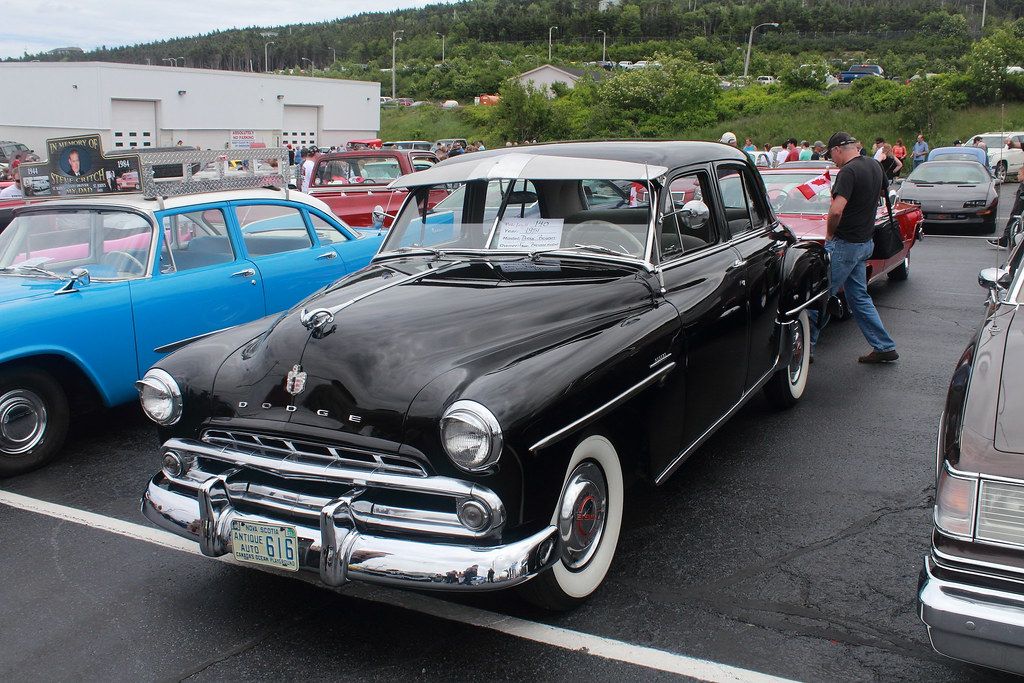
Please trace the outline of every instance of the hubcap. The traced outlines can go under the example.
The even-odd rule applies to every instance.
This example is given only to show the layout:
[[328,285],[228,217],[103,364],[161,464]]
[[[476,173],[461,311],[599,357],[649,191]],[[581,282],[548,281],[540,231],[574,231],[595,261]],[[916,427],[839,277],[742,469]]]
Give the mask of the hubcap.
[[47,421],[46,405],[38,395],[28,390],[15,389],[0,396],[0,452],[10,455],[19,455],[29,451],[41,441],[45,432]]
[[996,172],[997,178],[1001,180],[1001,181],[1005,181],[1007,173],[1006,167],[1004,165],[1000,164],[997,168]]
[[607,484],[603,473],[596,463],[589,461],[578,465],[569,478],[563,490],[558,515],[558,526],[561,539],[561,560],[569,570],[581,570],[588,564],[599,546],[605,527],[607,507]]
[[803,370],[804,351],[805,343],[803,327],[802,322],[798,320],[793,332],[792,341],[792,354],[789,366],[789,377],[791,385],[796,385],[800,380]]

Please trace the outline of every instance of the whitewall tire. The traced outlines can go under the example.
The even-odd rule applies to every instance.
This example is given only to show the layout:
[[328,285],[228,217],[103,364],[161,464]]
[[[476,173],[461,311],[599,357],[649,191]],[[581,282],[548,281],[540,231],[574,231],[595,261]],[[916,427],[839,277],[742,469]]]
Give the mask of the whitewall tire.
[[793,328],[788,342],[790,346],[789,362],[778,369],[765,386],[765,393],[771,403],[780,408],[789,408],[796,404],[802,396],[806,388],[810,362],[811,345],[809,316],[807,310],[803,310],[793,324]]

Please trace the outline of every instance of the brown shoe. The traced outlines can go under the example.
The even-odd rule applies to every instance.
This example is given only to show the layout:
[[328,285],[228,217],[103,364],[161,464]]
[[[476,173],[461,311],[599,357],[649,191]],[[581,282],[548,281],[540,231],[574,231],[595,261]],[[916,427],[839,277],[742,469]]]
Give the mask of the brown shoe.
[[874,350],[868,354],[858,358],[858,362],[871,364],[886,363],[898,360],[899,354],[894,350],[881,352]]

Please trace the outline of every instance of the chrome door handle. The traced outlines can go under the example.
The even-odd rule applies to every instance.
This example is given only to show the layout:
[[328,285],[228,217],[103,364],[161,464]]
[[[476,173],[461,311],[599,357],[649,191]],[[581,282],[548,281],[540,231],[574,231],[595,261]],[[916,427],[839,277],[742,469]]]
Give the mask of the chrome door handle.
[[231,277],[252,277],[257,273],[253,268],[248,268],[243,270],[232,273]]
[[337,258],[337,253],[333,250],[321,254],[316,257],[316,260],[329,260]]
[[747,265],[747,260],[743,259],[737,259],[733,262],[732,267],[734,268],[738,268]]

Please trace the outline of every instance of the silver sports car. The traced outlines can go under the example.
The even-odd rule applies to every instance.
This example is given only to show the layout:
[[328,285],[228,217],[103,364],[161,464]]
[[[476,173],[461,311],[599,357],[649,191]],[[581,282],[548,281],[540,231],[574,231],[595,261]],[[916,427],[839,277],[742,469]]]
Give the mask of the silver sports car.
[[979,232],[989,233],[994,230],[997,211],[998,193],[995,180],[981,164],[974,161],[947,161],[938,160],[926,162],[915,168],[899,189],[898,200],[919,205],[923,211],[925,225],[943,225],[954,224],[975,227]]

